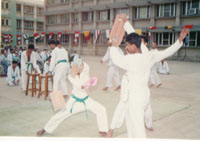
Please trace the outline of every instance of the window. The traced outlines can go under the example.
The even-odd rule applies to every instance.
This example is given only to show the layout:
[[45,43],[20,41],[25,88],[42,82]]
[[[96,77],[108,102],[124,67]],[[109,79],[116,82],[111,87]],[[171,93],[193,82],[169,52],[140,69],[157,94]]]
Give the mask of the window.
[[2,2],[2,9],[8,9],[9,7],[9,3],[7,1],[3,1],[5,2]]
[[61,3],[69,3],[71,1],[69,0],[60,0]]
[[43,22],[37,22],[37,29],[39,30],[43,30],[44,25]]
[[2,18],[2,26],[9,26],[9,19],[5,18]]
[[92,22],[93,20],[93,12],[83,12],[82,15],[82,21],[87,22]]
[[39,8],[38,6],[37,10],[37,14],[40,15],[42,15],[43,9],[44,8]]
[[116,15],[124,13],[125,14],[129,17],[129,9],[127,8],[122,8],[120,9],[115,9],[115,14],[113,15],[115,15],[114,19],[116,16]]
[[2,20],[2,25],[4,26],[5,25],[4,20],[3,18]]
[[73,13],[72,16],[73,21],[72,19],[73,23],[78,23],[79,19],[79,14],[77,13]]
[[163,46],[168,45],[172,45],[173,44],[175,40],[175,36],[174,33],[165,32],[163,33],[156,33],[156,40],[158,45]]
[[34,14],[34,7],[32,6],[24,6],[24,13],[27,14]]
[[16,4],[16,10],[17,12],[21,12],[21,4]]
[[99,11],[99,21],[105,21],[110,20],[110,10],[102,10],[104,11]]
[[57,22],[57,16],[53,15],[54,16],[48,16],[47,18],[48,24],[56,24]]
[[106,33],[105,32],[103,33],[100,32],[100,33],[96,42],[96,44],[102,45],[106,45],[107,43]]
[[22,26],[22,20],[17,19],[17,28],[21,28]]
[[[84,35],[85,34],[81,34],[81,44],[84,45],[88,45],[89,43],[88,39],[87,41],[86,39]],[[94,34],[90,33],[90,44],[94,43],[93,42],[93,35]]]
[[69,44],[69,40],[70,36],[69,34],[63,34],[61,37],[61,43],[64,44]]
[[190,32],[186,37],[183,42],[184,42],[185,46],[188,47],[198,47],[196,46],[200,47],[200,40],[198,40],[200,37],[200,31],[196,32]]
[[194,0],[190,1],[186,1],[182,3],[182,14],[185,15],[199,15],[200,13],[200,0]]
[[169,4],[165,4],[157,5],[157,17],[174,17],[176,14],[176,4],[175,3],[171,3]]
[[137,19],[148,18],[150,17],[150,10],[149,6],[144,6],[142,7],[137,7],[135,10],[135,16]]
[[26,21],[25,19],[24,24],[24,28],[31,29],[33,29],[34,25],[33,27],[34,23],[33,21]]
[[70,20],[70,15],[68,14],[64,14],[66,15],[61,15],[61,23],[65,23],[69,24]]

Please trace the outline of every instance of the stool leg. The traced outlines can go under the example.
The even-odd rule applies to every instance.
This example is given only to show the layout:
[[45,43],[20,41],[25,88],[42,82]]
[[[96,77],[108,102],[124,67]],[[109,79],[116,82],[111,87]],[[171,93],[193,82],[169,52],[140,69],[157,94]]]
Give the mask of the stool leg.
[[39,76],[39,87],[38,94],[38,98],[40,98],[41,94],[41,84],[42,86],[41,81],[41,76]]
[[26,97],[28,95],[29,87],[29,79],[30,77],[28,73],[27,75],[27,79],[26,92]]
[[45,101],[47,99],[48,93],[48,77],[49,76],[45,77]]
[[32,98],[34,95],[34,84],[35,80],[34,82],[34,76],[32,76]]
[[53,90],[53,76],[49,77],[51,78],[52,88]]

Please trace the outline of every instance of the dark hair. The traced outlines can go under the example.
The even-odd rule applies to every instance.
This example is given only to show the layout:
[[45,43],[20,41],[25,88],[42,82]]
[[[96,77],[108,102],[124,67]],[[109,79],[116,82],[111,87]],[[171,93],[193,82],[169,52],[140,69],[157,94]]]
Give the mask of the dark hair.
[[145,35],[143,34],[139,37],[142,37],[140,38],[144,40],[144,42],[148,43],[148,37]]
[[17,64],[18,62],[14,60],[13,59],[12,64]]
[[74,55],[70,56],[70,60],[69,58],[70,63],[74,60],[74,56],[76,55]]
[[34,50],[35,48],[33,44],[29,44],[31,45],[28,45],[28,49],[30,49]]
[[60,41],[56,40],[55,43],[56,47],[58,45],[60,45]]
[[131,44],[131,45],[134,44],[135,44],[137,48],[140,48],[141,42],[141,37],[136,33],[132,33],[128,35],[127,34],[126,41],[127,42]]
[[2,49],[1,52],[3,55],[5,53],[4,49]]
[[56,44],[55,40],[49,40],[48,43],[48,45],[53,44],[55,45]]
[[49,61],[47,60],[51,59],[51,56],[50,56],[44,61]]

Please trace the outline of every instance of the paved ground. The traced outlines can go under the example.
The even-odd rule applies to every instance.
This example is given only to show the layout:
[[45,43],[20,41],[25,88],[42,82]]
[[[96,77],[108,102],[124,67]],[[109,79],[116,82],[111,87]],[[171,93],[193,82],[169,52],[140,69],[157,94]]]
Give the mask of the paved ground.
[[[159,88],[151,88],[151,101],[153,112],[153,122],[154,132],[147,132],[148,138],[154,138],[169,139],[173,138],[178,139],[200,139],[200,121],[199,123],[200,115],[200,63],[182,62],[173,62],[169,62],[170,71],[171,75],[160,75],[163,85]],[[36,97],[26,96],[21,92],[20,87],[7,87],[5,78],[0,78],[0,136],[30,136],[34,137],[37,130],[42,128],[48,120],[54,113],[50,102],[46,101],[42,98],[38,99]],[[91,69],[90,72],[91,76],[97,75],[100,78],[99,83],[96,88],[91,91],[90,96],[101,103],[106,106],[109,122],[110,124],[114,110],[119,100],[119,92],[114,91],[115,85],[107,92],[100,90],[104,87],[106,79],[106,73],[108,68],[107,64],[99,64],[100,57],[83,57],[85,61],[89,64]],[[45,134],[44,137],[99,137],[97,127],[95,116],[89,112],[89,119],[86,118],[85,113],[81,113],[73,116],[66,120],[57,128],[53,134]],[[125,125],[121,128],[116,130],[113,136],[119,138],[126,137],[126,130]],[[68,85],[69,94],[71,89],[69,83]],[[119,72],[122,76],[123,71]]]

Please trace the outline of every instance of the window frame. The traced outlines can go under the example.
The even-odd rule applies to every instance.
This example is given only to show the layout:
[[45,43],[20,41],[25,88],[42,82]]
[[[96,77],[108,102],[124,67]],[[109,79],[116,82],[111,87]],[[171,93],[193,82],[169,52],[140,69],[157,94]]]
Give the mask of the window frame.
[[[175,32],[160,32],[156,33],[156,41],[158,46],[168,46],[172,45],[175,41]],[[168,34],[168,37],[166,38],[164,38],[164,34]],[[163,43],[166,42],[167,42],[167,44]]]
[[[157,5],[156,11],[157,10],[156,16],[159,18],[163,18],[174,17],[176,16],[176,10],[177,6],[176,3],[169,3],[165,4],[161,4]],[[165,11],[166,13],[165,8],[168,4],[169,6],[169,11],[168,9],[169,16],[165,15]],[[172,10],[173,8],[173,12],[172,14]]]
[[[137,6],[135,9],[135,18],[138,19],[146,19],[150,18],[150,6],[146,5],[148,6]],[[140,12],[141,14],[141,8],[145,8],[146,10],[146,16],[145,14],[146,17],[145,18],[141,18]]]

